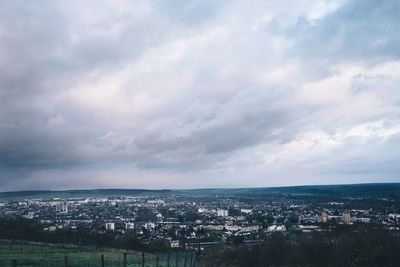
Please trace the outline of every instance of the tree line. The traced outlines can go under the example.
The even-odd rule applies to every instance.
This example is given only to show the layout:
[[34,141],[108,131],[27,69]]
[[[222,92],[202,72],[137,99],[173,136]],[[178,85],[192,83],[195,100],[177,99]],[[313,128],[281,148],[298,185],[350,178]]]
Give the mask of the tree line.
[[349,229],[346,231],[342,231],[327,233],[302,233],[288,235],[276,234],[267,239],[260,245],[246,245],[242,244],[234,246],[223,246],[207,250],[203,254],[201,258],[202,266],[271,266],[399,266],[400,258],[400,239],[398,233],[389,231],[373,230],[356,232]]

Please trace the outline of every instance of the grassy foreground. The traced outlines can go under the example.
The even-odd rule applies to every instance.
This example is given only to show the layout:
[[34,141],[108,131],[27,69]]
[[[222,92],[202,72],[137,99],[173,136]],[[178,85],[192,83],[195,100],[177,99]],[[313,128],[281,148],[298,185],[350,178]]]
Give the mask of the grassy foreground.
[[[0,267],[5,267],[12,266],[12,261],[17,259],[17,267],[21,266],[26,267],[30,266],[41,267],[65,267],[65,257],[67,255],[68,267],[84,267],[101,266],[101,258],[103,254],[105,267],[124,267],[124,251],[118,250],[84,250],[74,247],[70,248],[66,247],[44,244],[39,244],[15,242],[0,242]],[[185,266],[189,267],[194,265],[194,255],[190,253],[179,252],[177,258],[177,252],[171,253],[160,253],[158,256],[158,266],[168,266],[168,257],[169,259],[169,266],[176,266],[176,262],[180,266]],[[135,251],[126,251],[127,267],[142,266],[142,253]],[[157,266],[157,254],[144,253],[144,266]]]

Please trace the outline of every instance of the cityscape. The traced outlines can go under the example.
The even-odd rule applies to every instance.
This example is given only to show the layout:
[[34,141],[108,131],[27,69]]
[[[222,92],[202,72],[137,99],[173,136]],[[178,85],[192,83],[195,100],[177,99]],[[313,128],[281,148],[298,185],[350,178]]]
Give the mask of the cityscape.
[[[165,240],[171,248],[199,249],[218,244],[249,243],[261,242],[274,233],[285,235],[293,233],[331,232],[343,226],[352,226],[356,229],[361,226],[400,233],[400,205],[398,201],[400,194],[392,189],[398,190],[399,185],[395,184],[387,194],[380,193],[375,195],[367,194],[372,185],[342,186],[345,190],[349,189],[350,195],[334,193],[337,188],[330,193],[331,187],[301,187],[268,189],[251,189],[166,190],[162,191],[152,190],[114,190],[86,191],[82,191],[50,192],[39,198],[34,195],[29,198],[18,197],[19,199],[0,202],[0,218],[23,218],[39,222],[43,232],[73,231],[84,230],[100,234],[113,233],[114,237],[123,236],[134,236],[147,245],[153,240]],[[353,188],[367,189],[357,195]],[[375,185],[383,190],[387,190],[388,185]],[[65,197],[51,197],[52,194],[61,195],[72,195]],[[78,197],[73,195],[83,195]]]

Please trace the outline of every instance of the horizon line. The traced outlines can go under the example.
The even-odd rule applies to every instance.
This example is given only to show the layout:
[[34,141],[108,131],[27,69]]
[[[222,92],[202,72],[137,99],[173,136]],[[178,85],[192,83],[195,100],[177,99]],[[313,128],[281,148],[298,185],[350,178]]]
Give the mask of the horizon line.
[[400,184],[400,182],[372,182],[368,183],[359,183],[323,184],[311,184],[293,185],[271,186],[265,186],[243,187],[210,187],[188,188],[162,188],[158,189],[142,188],[95,188],[63,189],[48,189],[26,190],[2,191],[0,191],[0,194],[7,193],[30,192],[56,192],[79,191],[84,191],[107,190],[132,190],[155,191],[177,191],[200,190],[222,190],[255,189],[281,188],[302,187],[325,186],[341,186],[364,185],[377,185]]

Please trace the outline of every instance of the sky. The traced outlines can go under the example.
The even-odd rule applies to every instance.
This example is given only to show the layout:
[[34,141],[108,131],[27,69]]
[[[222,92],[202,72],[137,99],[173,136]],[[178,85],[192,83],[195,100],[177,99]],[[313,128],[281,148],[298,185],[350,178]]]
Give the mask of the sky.
[[0,4],[0,191],[46,189],[109,188],[153,188],[260,187],[292,185],[400,182],[400,1],[396,0],[231,0],[184,0],[88,1],[84,0],[46,1],[2,0]]

